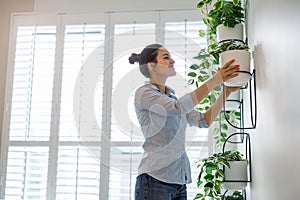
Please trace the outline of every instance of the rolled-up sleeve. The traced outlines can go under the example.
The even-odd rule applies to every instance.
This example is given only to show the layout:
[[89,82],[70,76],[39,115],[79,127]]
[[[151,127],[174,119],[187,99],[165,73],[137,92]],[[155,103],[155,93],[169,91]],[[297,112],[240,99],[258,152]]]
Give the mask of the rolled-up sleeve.
[[206,121],[205,118],[204,114],[195,110],[190,111],[192,112],[187,113],[187,115],[186,115],[189,126],[196,126],[202,128],[208,128],[209,126]]
[[144,87],[140,87],[136,92],[135,96],[135,100],[136,106],[139,106],[140,108],[148,110],[155,113],[165,115],[172,116],[186,114],[190,112],[194,109],[194,106],[192,98],[190,94],[187,94],[178,99],[172,98],[166,95],[162,94],[158,91],[152,88]]

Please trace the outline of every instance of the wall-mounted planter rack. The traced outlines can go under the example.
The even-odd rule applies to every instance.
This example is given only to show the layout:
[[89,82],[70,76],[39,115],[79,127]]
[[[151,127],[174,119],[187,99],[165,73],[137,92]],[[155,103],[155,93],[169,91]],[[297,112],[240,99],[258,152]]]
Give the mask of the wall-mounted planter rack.
[[[240,131],[239,132],[230,134],[225,140],[223,147],[223,154],[226,149],[226,145],[230,143],[239,145],[240,144],[245,146],[245,157],[248,162],[248,166],[242,170],[241,174],[232,175],[239,178],[234,179],[226,179],[226,167],[223,168],[225,175],[224,183],[224,187],[225,191],[222,197],[224,199],[229,191],[241,191],[242,195],[245,200],[247,199],[246,191],[247,183],[252,182],[252,172],[251,149],[250,136],[247,132],[246,134],[244,130],[255,129],[257,124],[257,107],[256,86],[256,82],[255,69],[253,69],[252,73],[247,71],[238,71],[241,73],[249,74],[250,77],[247,83],[239,89],[240,95],[240,99],[227,99],[223,98],[223,108],[222,112],[230,112],[230,108],[226,107],[228,104],[228,102],[239,104],[237,108],[240,113],[240,120],[239,125],[235,125],[231,123],[227,115],[224,115],[227,123],[232,127]],[[245,115],[249,116],[246,124],[245,120]],[[223,93],[225,92],[224,85],[223,86]],[[247,93],[247,100],[245,97]],[[246,172],[247,176],[244,176]],[[241,40],[237,42],[242,42]]]
[[[235,144],[240,144],[245,146],[245,157],[248,162],[247,171],[243,174],[247,173],[247,178],[239,179],[241,178],[233,179],[226,179],[226,167],[223,168],[225,175],[224,183],[225,187],[225,191],[221,199],[225,199],[226,195],[230,190],[241,191],[243,196],[245,200],[247,199],[246,191],[245,187],[246,187],[248,183],[252,181],[252,171],[251,150],[250,135],[247,133],[245,133],[245,130],[250,129],[255,129],[257,122],[257,107],[256,88],[255,71],[255,70],[251,73],[244,71],[239,71],[242,73],[246,73],[250,74],[250,78],[248,82],[240,89],[241,98],[236,100],[228,99],[230,100],[223,99],[223,108],[222,112],[230,112],[230,109],[226,108],[226,101],[232,101],[237,104],[239,104],[238,108],[240,113],[240,120],[239,125],[235,125],[231,123],[227,115],[225,115],[225,119],[228,124],[235,129],[239,130],[239,132],[231,134],[226,138],[222,149],[224,154],[226,148],[227,143]],[[249,117],[250,122],[247,122],[247,126],[245,126],[245,117],[246,113]],[[249,102],[245,102],[244,93],[249,92],[247,98]],[[247,103],[249,112],[245,113],[245,103]],[[238,142],[236,139],[238,135],[239,137]],[[225,92],[223,86],[223,93]],[[233,141],[232,138],[236,138]],[[228,188],[226,184],[230,186]]]
[[[225,87],[240,87],[239,92],[239,97],[232,98],[231,95],[226,99],[224,94],[223,97],[223,108],[219,118],[220,120],[220,127],[215,129],[217,134],[220,133],[221,137],[221,140],[218,134],[215,136],[217,147],[224,141],[222,150],[224,155],[226,149],[242,150],[242,148],[238,148],[238,145],[244,145],[245,156],[242,152],[244,159],[248,161],[248,164],[237,164],[242,166],[241,174],[236,174],[234,173],[240,170],[235,170],[228,177],[226,171],[232,171],[225,166],[223,168],[225,176],[223,183],[223,189],[225,189],[222,199],[224,199],[229,190],[234,191],[234,190],[241,191],[245,200],[247,183],[252,181],[251,152],[250,136],[249,133],[245,133],[245,130],[255,129],[257,124],[257,107],[255,70],[251,68],[251,63],[252,55],[248,45],[246,19],[246,10],[247,0],[232,1],[233,0],[217,1],[218,4],[213,4],[215,8],[221,7],[213,11],[220,12],[223,16],[228,13],[220,9],[224,6],[220,3],[236,6],[242,11],[240,13],[233,15],[229,12],[228,16],[232,16],[240,22],[232,25],[230,27],[228,21],[222,22],[222,24],[216,27],[210,24],[212,28],[216,28],[216,33],[212,34],[210,28],[208,32],[210,39],[216,35],[216,39],[211,41],[213,45],[217,44],[218,57],[220,66],[222,66],[230,60],[234,58],[235,60],[233,64],[240,64],[240,70],[236,72],[240,75],[231,79],[230,79],[223,83],[223,94],[225,93]],[[202,0],[198,5],[201,9],[207,2]],[[204,15],[208,16],[209,9]],[[241,179],[239,175],[246,175]],[[228,135],[224,133],[228,130]],[[236,165],[234,161],[233,167]]]

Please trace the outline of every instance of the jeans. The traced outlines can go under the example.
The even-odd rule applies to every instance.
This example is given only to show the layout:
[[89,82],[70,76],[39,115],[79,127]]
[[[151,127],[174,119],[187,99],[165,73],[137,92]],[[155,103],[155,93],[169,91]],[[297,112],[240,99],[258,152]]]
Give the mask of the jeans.
[[142,174],[137,177],[135,189],[135,200],[187,200],[187,198],[186,185],[172,184],[163,182],[156,179],[152,177],[147,174]]

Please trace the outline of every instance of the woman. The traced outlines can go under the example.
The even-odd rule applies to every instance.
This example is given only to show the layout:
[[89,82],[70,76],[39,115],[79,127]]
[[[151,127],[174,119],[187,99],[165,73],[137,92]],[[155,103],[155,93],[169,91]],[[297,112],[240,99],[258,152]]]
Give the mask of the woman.
[[138,169],[138,176],[136,181],[135,196],[135,200],[160,200],[182,200],[187,199],[186,184],[191,182],[191,172],[189,160],[185,151],[185,130],[187,125],[207,128],[219,114],[222,108],[223,95],[227,98],[230,94],[240,88],[229,87],[225,87],[225,94],[221,94],[211,108],[204,113],[197,112],[194,108],[213,89],[225,81],[238,75],[238,73],[233,73],[239,70],[239,65],[231,65],[235,60],[231,60],[218,70],[216,74],[197,89],[177,99],[173,90],[165,85],[167,78],[176,75],[174,67],[175,62],[166,48],[159,44],[151,44],[144,48],[140,54],[132,54],[128,61],[132,64],[138,62],[141,73],[150,80],[136,90],[135,97],[135,109],[145,140],[143,145],[144,153]]

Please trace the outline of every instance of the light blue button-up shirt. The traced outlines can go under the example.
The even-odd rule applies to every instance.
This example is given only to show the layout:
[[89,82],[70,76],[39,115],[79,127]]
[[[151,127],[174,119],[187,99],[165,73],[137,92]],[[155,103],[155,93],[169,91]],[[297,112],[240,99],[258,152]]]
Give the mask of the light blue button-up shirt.
[[176,98],[174,90],[166,86],[166,94],[161,93],[157,87],[147,82],[135,91],[135,108],[138,120],[140,124],[145,140],[143,145],[144,153],[138,169],[138,174],[146,173],[155,178],[164,182],[179,184],[184,184],[192,182],[190,164],[185,149],[185,135],[187,124],[191,126],[208,127],[203,114],[194,110],[194,106],[192,98],[189,93],[178,99]]

